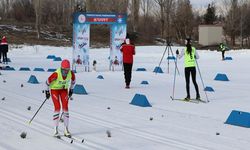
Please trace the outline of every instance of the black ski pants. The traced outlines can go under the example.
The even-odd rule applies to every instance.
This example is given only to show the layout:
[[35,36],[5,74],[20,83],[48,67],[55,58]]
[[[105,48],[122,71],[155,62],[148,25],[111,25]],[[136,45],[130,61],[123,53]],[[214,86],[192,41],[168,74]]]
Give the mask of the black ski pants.
[[226,59],[225,58],[224,54],[225,56],[225,50],[223,50],[222,53],[222,60]]
[[2,54],[3,56],[3,62],[7,63],[8,59],[7,61],[7,52],[3,52]]
[[132,73],[132,68],[133,64],[125,63],[123,63],[124,70],[124,74],[125,80],[126,85],[130,85]]
[[192,79],[196,92],[196,96],[199,96],[199,92],[198,85],[196,81],[196,68],[194,67],[186,67],[185,69],[185,73],[186,87],[187,97],[190,97],[190,73],[192,78]]

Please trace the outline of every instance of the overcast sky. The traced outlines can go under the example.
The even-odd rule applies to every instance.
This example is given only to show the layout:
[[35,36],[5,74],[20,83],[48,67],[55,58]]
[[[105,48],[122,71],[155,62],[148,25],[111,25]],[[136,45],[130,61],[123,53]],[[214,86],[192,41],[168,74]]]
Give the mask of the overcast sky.
[[215,0],[190,0],[190,1],[194,8],[195,7],[205,7],[203,6],[207,7],[207,5],[213,1]]

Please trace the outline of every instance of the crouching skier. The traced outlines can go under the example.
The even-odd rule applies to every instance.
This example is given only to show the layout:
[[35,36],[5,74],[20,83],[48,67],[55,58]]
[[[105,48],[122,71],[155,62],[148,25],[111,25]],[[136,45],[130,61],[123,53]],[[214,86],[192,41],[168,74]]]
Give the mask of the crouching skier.
[[70,97],[71,97],[73,93],[73,89],[75,82],[75,74],[70,69],[70,64],[69,60],[66,59],[61,62],[61,67],[59,68],[54,72],[50,75],[46,82],[47,87],[45,92],[47,100],[48,99],[50,98],[50,93],[51,93],[54,106],[54,113],[53,118],[55,125],[55,130],[54,135],[55,137],[59,137],[58,127],[60,118],[60,114],[61,106],[62,104],[62,111],[64,122],[65,129],[64,131],[64,135],[68,137],[71,137],[71,133],[69,131],[69,120],[68,101]]

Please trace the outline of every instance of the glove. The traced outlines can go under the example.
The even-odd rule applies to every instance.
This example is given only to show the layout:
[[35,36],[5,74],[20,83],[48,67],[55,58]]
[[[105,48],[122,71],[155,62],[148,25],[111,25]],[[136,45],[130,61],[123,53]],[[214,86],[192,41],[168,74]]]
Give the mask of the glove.
[[50,97],[50,92],[47,90],[45,91],[46,99],[49,99]]
[[70,89],[69,92],[69,96],[70,98],[73,94],[73,89]]
[[179,52],[177,48],[176,53],[176,55],[179,55]]

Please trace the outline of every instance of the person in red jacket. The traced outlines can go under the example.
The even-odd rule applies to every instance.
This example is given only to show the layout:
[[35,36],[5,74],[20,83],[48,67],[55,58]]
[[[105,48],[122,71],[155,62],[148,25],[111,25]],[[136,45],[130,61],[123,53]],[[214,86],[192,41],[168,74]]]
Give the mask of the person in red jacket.
[[[70,69],[70,64],[69,60],[65,59],[61,62],[61,67],[56,70],[55,72],[50,75],[46,82],[47,86],[47,88],[45,92],[47,100],[48,99],[50,98],[50,93],[51,91],[52,99],[54,106],[54,112],[53,119],[55,123],[55,131],[54,136],[59,137],[58,128],[60,118],[60,114],[61,106],[62,104],[62,113],[64,121],[65,130],[64,131],[64,135],[68,137],[72,137],[68,129],[69,121],[68,102],[69,98],[71,97],[73,93],[73,89],[75,82],[75,74]],[[49,88],[50,90],[50,92],[49,93]],[[68,91],[69,88],[69,93]]]
[[[7,55],[8,51],[8,45],[7,40],[5,36],[3,36],[0,44],[0,52],[2,53],[3,57],[3,63],[9,64],[8,63]],[[1,60],[1,56],[0,54],[0,58]]]
[[[2,57],[2,48],[0,43],[0,63],[2,63],[1,59]],[[1,39],[0,42],[1,44]]]
[[126,88],[130,88],[130,85],[132,73],[133,59],[133,55],[135,55],[135,46],[132,44],[131,44],[129,39],[127,39],[126,38],[125,43],[122,44],[120,49],[122,53],[123,57],[123,60],[124,74],[126,86]]

